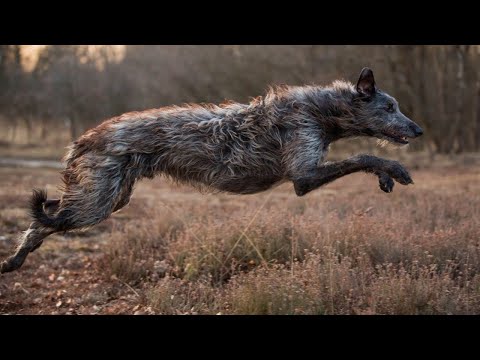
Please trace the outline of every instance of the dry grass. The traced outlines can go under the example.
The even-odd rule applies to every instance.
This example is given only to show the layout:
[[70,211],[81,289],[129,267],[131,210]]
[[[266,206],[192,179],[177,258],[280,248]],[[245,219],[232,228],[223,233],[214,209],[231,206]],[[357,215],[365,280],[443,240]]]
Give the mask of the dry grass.
[[[309,314],[453,314],[476,313],[480,312],[480,260],[479,199],[474,197],[480,188],[476,171],[460,170],[459,175],[452,171],[448,174],[420,172],[415,175],[416,185],[406,188],[397,185],[394,194],[383,194],[376,187],[375,180],[365,175],[354,175],[304,198],[294,198],[288,185],[269,193],[244,198],[221,195],[212,198],[198,199],[197,194],[190,194],[196,201],[181,206],[187,208],[167,219],[163,216],[161,228],[147,235],[137,234],[145,229],[155,229],[148,220],[137,219],[140,225],[123,230],[123,246],[119,244],[110,250],[113,254],[120,248],[139,260],[138,265],[130,263],[132,257],[123,257],[124,280],[129,281],[139,267],[150,276],[152,288],[147,291],[146,302],[159,313]],[[149,214],[159,220],[165,212],[161,207]],[[111,256],[112,261],[107,270],[118,265],[121,257]],[[175,200],[163,199],[172,202],[169,206],[175,206]]]
[[[381,192],[374,177],[362,174],[348,176],[302,198],[296,197],[289,183],[268,192],[252,196],[202,195],[188,188],[168,185],[161,179],[141,182],[130,205],[104,224],[104,228],[73,236],[73,245],[59,247],[60,236],[49,241],[28,259],[26,267],[9,278],[12,283],[37,263],[51,266],[45,259],[69,251],[87,258],[100,283],[113,287],[96,302],[100,313],[108,313],[109,300],[116,303],[115,313],[204,314],[480,314],[480,180],[478,165],[449,167],[412,171],[415,185],[404,187],[397,184],[392,195]],[[9,239],[26,220],[23,201],[32,185],[51,184],[56,178],[55,172],[15,169],[7,176],[4,168],[2,174],[0,226]],[[125,306],[117,304],[126,292],[133,298]],[[0,306],[11,294],[9,288],[0,295]],[[0,245],[0,254],[5,254],[7,247],[4,240]],[[22,279],[22,286],[29,291],[29,279]],[[91,244],[99,245],[94,257],[91,253]],[[11,201],[16,193],[21,194],[19,200]],[[28,305],[24,312],[37,312]],[[34,272],[30,280],[32,284],[38,275]],[[66,266],[59,261],[56,270]],[[120,291],[113,284],[123,286]]]

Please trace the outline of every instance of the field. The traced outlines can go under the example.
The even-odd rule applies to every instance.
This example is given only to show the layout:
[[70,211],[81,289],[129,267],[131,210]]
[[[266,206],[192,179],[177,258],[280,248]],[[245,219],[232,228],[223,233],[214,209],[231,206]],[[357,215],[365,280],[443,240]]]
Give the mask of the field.
[[[290,183],[257,195],[201,194],[190,188],[172,185],[160,178],[140,182],[129,206],[103,223],[85,232],[53,235],[47,239],[42,247],[28,257],[25,264],[18,272],[0,275],[0,314],[479,314],[480,308],[480,166],[454,161],[445,165],[410,168],[415,184],[407,187],[396,184],[392,194],[381,193],[375,177],[364,174],[350,175],[300,198],[296,197]],[[0,167],[0,259],[8,255],[19,232],[29,227],[26,206],[31,188],[46,186],[52,198],[60,181],[58,170]]]

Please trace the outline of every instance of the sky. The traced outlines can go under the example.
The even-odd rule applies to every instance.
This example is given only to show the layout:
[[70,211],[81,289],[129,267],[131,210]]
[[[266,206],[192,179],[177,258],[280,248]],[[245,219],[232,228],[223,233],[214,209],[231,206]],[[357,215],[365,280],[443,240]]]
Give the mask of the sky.
[[[22,65],[26,71],[31,71],[34,69],[37,62],[40,51],[42,50],[47,46],[56,46],[54,45],[21,45],[22,61]],[[112,49],[118,61],[122,60],[124,55],[125,45],[87,45],[89,53],[93,54],[101,48],[105,46],[110,46]]]

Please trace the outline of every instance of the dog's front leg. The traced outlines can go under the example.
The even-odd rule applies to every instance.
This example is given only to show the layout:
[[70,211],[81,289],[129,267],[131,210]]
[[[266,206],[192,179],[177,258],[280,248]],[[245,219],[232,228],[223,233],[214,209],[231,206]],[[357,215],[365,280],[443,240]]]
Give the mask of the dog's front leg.
[[349,174],[360,171],[372,173],[378,176],[381,189],[386,192],[391,192],[393,188],[393,183],[392,178],[401,184],[406,185],[413,183],[413,182],[408,172],[401,164],[396,161],[388,160],[369,155],[358,155],[342,161],[326,163],[311,171],[304,175],[299,176],[293,179],[295,191],[299,197],[323,185]]

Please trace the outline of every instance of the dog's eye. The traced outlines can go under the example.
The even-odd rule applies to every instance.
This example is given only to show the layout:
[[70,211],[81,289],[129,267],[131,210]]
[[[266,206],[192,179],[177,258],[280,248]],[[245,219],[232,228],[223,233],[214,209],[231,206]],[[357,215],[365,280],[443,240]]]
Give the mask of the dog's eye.
[[385,110],[388,112],[394,112],[394,105],[393,103],[389,103],[386,107]]

